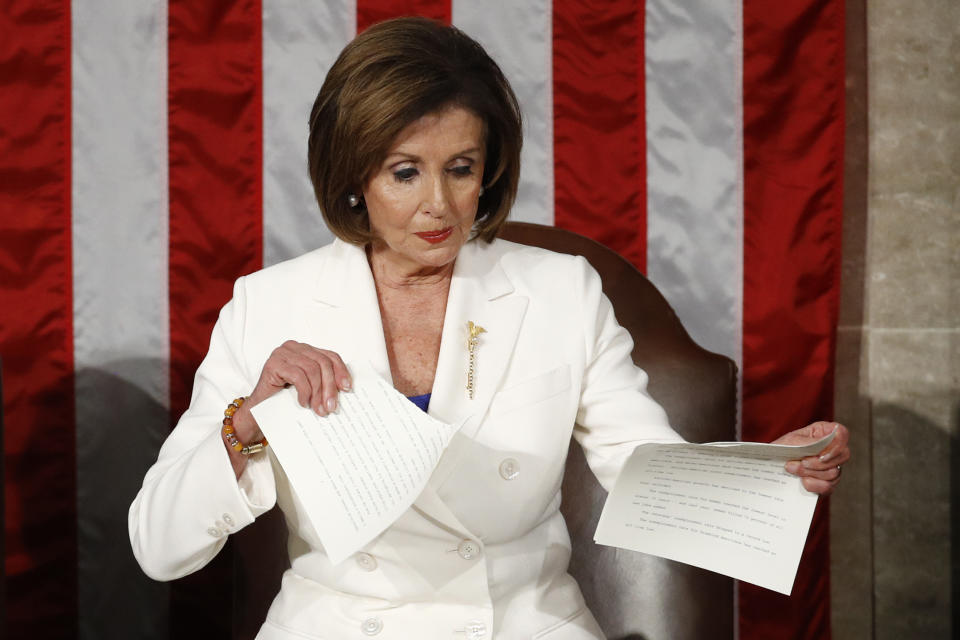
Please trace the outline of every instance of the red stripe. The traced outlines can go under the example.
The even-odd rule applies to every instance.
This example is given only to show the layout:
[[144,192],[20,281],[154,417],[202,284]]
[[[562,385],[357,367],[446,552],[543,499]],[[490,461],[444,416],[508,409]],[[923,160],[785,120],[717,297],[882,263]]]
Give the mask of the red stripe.
[[361,32],[373,24],[395,17],[416,15],[428,17],[449,24],[452,18],[451,0],[357,0],[357,33]]
[[76,637],[77,594],[76,508],[71,246],[71,102],[70,3],[62,0],[26,3],[0,11],[0,123],[0,283],[0,355],[3,359],[5,505],[6,637],[65,638]]
[[258,0],[203,2],[171,0],[169,6],[168,67],[170,229],[169,266],[172,414],[176,418],[188,406],[194,372],[208,347],[210,333],[222,305],[230,298],[234,279],[262,267],[262,151],[261,4]]
[[[168,29],[169,217],[169,262],[171,413],[176,420],[189,403],[194,373],[208,347],[210,334],[220,308],[230,298],[234,279],[262,267],[262,118],[261,3],[257,0],[196,2],[192,0],[170,0]],[[172,588],[171,637],[230,638],[232,597],[230,552],[223,552],[203,571],[175,583]]]
[[644,108],[644,3],[637,0],[553,0],[553,75],[555,224],[591,237],[621,253],[643,271],[646,265],[646,152]]
[[[842,209],[844,62],[844,4],[842,0],[795,0],[773,3],[755,1],[744,2],[744,142],[745,186],[743,390],[743,439],[766,441],[816,419],[828,419],[832,415],[833,369],[838,302]],[[740,640],[776,638],[830,638],[828,524],[823,503],[813,524],[793,593],[790,598],[744,584],[740,588]]]

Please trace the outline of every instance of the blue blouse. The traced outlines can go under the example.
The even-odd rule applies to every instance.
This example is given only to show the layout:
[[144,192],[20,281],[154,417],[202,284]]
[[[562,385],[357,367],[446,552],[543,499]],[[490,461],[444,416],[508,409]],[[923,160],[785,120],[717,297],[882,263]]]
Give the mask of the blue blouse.
[[410,396],[407,398],[425,412],[427,412],[431,396],[431,393],[421,395],[417,396]]

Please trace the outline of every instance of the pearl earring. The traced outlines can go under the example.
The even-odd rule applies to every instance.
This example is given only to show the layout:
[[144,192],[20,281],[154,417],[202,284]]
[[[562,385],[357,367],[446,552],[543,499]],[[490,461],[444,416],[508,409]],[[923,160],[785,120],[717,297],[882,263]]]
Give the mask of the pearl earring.
[[485,191],[484,187],[482,185],[479,190],[478,198],[484,195]]
[[351,208],[356,208],[360,203],[360,198],[355,194],[352,193],[347,196],[348,203]]

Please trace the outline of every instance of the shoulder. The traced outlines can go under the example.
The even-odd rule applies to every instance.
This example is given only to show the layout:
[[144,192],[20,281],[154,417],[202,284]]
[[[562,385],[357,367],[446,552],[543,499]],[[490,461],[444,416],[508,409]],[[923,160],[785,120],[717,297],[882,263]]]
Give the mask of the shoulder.
[[539,293],[570,291],[571,287],[578,289],[595,275],[595,271],[583,257],[497,239],[481,250],[488,252],[496,259],[512,283],[520,290]]
[[329,244],[289,260],[281,262],[245,276],[238,281],[237,288],[243,290],[250,296],[263,300],[270,300],[280,296],[289,297],[293,294],[302,299],[321,297],[323,292],[341,286],[337,284],[355,277],[358,270],[368,269],[366,255],[362,247],[350,244],[338,239]]
[[511,241],[496,238],[492,243],[475,242],[475,250],[487,255],[489,259],[497,260],[506,270],[527,272],[531,270],[537,274],[554,270],[576,270],[581,268],[586,262],[582,257],[553,251],[538,247],[516,243]]
[[333,283],[342,281],[346,272],[350,271],[351,260],[366,263],[362,248],[336,240],[334,242],[291,259],[264,268],[241,277],[234,284],[232,300],[233,306],[242,313],[256,313],[271,317],[281,314],[295,313],[299,308],[318,297],[319,293]]
[[336,261],[341,249],[336,241],[291,259],[277,263],[246,275],[242,279],[248,288],[256,289],[263,288],[270,289],[282,284],[294,283],[300,285],[307,283],[316,278],[322,271],[325,264]]

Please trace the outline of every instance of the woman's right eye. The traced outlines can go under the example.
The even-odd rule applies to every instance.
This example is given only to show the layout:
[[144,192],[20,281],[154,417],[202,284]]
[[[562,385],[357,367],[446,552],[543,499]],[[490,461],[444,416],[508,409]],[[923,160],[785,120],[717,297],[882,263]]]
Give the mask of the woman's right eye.
[[400,169],[393,173],[394,177],[397,182],[409,182],[413,180],[413,179],[418,173],[417,169],[410,167],[406,168]]

